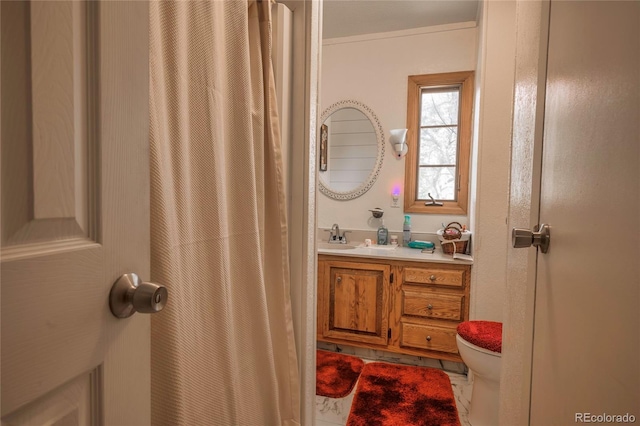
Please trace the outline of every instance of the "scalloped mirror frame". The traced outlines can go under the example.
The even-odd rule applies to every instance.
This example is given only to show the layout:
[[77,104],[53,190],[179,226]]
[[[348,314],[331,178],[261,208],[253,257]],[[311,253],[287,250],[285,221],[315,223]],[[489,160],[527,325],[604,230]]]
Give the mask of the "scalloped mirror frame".
[[385,153],[384,132],[381,123],[371,108],[358,101],[352,100],[343,100],[333,104],[323,111],[320,122],[322,124],[333,113],[343,108],[353,108],[358,110],[364,114],[370,121],[376,134],[378,150],[375,164],[371,172],[365,181],[358,187],[350,191],[341,192],[332,190],[323,183],[321,178],[318,178],[318,185],[321,193],[332,199],[343,201],[354,199],[360,197],[370,189],[377,179],[382,165]]

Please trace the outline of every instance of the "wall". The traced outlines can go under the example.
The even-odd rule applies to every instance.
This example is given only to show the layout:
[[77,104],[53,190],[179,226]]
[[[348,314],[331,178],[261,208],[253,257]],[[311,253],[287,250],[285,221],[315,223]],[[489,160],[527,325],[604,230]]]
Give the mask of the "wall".
[[[385,133],[385,155],[381,171],[377,181],[369,191],[359,198],[348,201],[335,201],[322,194],[317,195],[318,228],[330,228],[333,223],[338,223],[341,229],[356,230],[376,230],[380,223],[373,219],[369,210],[378,206],[385,210],[383,218],[391,233],[401,233],[404,219],[403,208],[390,208],[392,190],[394,185],[404,186],[404,158],[399,160],[394,157],[389,139],[389,129],[406,128],[407,90],[407,79],[409,75],[471,70],[476,68],[477,30],[473,22],[422,28],[422,29],[325,40],[322,50],[321,93],[321,111],[338,101],[347,99],[360,101],[372,109],[380,121]],[[467,216],[412,215],[412,230],[418,232],[434,232],[441,227],[441,223],[454,220],[468,223]],[[399,205],[403,205],[402,193]]]

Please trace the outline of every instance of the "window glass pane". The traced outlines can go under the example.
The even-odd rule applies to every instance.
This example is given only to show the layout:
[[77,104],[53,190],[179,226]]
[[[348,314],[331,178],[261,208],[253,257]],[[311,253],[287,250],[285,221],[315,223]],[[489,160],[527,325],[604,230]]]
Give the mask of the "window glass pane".
[[422,91],[421,100],[421,126],[433,126],[458,124],[459,90],[456,88],[448,90],[430,90],[426,89]]
[[421,200],[429,200],[428,193],[435,199],[440,200],[455,200],[455,167],[419,167],[417,198]]
[[457,165],[457,127],[438,127],[432,128],[421,129],[420,134],[419,161],[419,165]]

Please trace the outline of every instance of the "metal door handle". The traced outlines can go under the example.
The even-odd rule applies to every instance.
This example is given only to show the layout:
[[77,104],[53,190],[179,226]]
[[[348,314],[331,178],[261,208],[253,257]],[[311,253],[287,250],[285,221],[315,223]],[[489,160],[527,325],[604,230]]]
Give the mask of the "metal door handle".
[[129,273],[121,276],[114,284],[110,292],[109,303],[112,314],[119,318],[128,318],[136,312],[145,313],[153,313],[161,311],[167,303],[168,293],[166,287],[148,282],[143,282],[136,273]]
[[527,229],[521,228],[512,228],[512,244],[514,248],[521,248],[533,246],[540,247],[542,253],[547,253],[550,243],[550,227],[546,224],[539,225],[541,226],[536,225],[533,232]]

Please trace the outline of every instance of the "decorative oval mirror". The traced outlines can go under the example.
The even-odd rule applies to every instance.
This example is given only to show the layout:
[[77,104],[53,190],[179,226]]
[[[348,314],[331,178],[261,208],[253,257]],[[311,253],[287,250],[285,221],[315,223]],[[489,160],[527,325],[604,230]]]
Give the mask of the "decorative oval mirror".
[[350,100],[345,100],[336,103],[327,108],[322,114],[321,121],[319,160],[319,187],[321,192],[331,198],[338,200],[349,200],[359,197],[369,190],[377,178],[384,158],[384,133],[377,117],[371,109],[358,101]]

